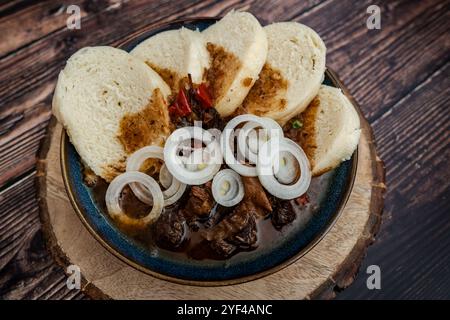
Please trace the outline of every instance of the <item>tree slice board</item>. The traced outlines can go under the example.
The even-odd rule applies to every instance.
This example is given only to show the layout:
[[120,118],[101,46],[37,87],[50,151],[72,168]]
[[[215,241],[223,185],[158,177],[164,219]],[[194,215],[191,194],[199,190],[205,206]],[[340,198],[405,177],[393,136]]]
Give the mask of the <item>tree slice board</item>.
[[356,176],[351,194],[343,211],[332,228],[316,246],[300,259],[276,273],[246,283],[217,287],[197,287],[177,284],[156,278],[137,270],[118,259],[95,240],[77,216],[68,199],[61,174],[60,159],[60,143],[62,128],[55,119],[51,120],[46,137],[39,154],[37,182],[39,193],[40,213],[47,245],[54,259],[65,269],[71,264],[79,266],[82,274],[82,290],[94,298],[129,299],[294,299],[333,298],[336,291],[346,287],[353,281],[367,248],[373,241],[380,224],[385,187],[384,165],[377,156],[372,131],[366,120],[361,116],[362,133],[358,149],[358,162]]

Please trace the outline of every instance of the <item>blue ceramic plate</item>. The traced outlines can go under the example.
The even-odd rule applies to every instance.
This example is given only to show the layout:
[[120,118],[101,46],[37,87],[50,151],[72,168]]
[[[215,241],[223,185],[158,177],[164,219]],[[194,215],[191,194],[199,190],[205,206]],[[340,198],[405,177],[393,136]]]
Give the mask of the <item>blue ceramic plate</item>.
[[[311,210],[297,213],[297,219],[290,225],[283,228],[281,232],[272,230],[271,239],[253,251],[240,253],[226,260],[197,260],[181,257],[168,251],[151,249],[137,242],[120,231],[93,199],[92,191],[83,183],[82,166],[79,155],[69,141],[67,135],[63,133],[61,141],[61,162],[64,181],[70,200],[81,220],[98,241],[112,253],[135,268],[163,279],[191,285],[225,285],[249,281],[277,271],[300,258],[316,244],[329,230],[344,207],[351,190],[356,170],[356,152],[350,160],[343,163],[335,170],[313,180],[310,192],[314,193],[315,202],[310,205]],[[175,22],[145,31],[131,38],[119,47],[129,51],[142,41],[159,32],[184,26],[188,28],[202,30],[213,23],[216,19],[195,19],[190,21]],[[338,80],[327,70],[324,83],[328,85],[339,87]]]

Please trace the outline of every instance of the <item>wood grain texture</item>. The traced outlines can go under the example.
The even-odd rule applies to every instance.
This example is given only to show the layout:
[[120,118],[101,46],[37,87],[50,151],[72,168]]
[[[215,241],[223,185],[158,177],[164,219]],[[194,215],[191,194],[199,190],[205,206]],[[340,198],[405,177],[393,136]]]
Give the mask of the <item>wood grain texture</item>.
[[[0,58],[10,52],[20,50],[20,48],[51,33],[56,30],[65,26],[67,17],[66,13],[67,7],[71,4],[82,7],[83,1],[70,1],[61,2],[47,1],[36,2],[32,5],[25,7],[23,10],[17,11],[6,16],[0,22],[0,30],[8,30],[9,32],[4,32],[0,33]],[[80,12],[82,17],[88,13],[84,10]]]
[[435,73],[420,86],[409,94],[373,124],[374,130],[378,137],[379,150],[387,169],[387,184],[390,190],[387,194],[383,225],[376,243],[369,249],[368,256],[361,268],[365,271],[368,265],[375,264],[380,266],[382,274],[382,291],[367,291],[364,276],[357,279],[349,292],[344,291],[339,298],[377,298],[394,299],[399,297],[413,299],[450,298],[450,202],[448,197],[450,193],[450,166],[448,160],[450,156],[450,115],[449,110],[450,66],[448,62],[445,67]]
[[[108,9],[110,1],[94,1],[94,6],[83,7],[82,31],[65,30],[63,15],[53,10],[59,1],[41,1],[14,0],[2,2],[0,6],[0,34],[9,44],[5,53],[0,56],[0,195],[7,193],[13,200],[8,204],[11,216],[4,221],[2,216],[5,197],[0,202],[0,228],[2,232],[25,212],[37,216],[35,190],[20,187],[35,170],[37,149],[44,135],[50,116],[50,103],[56,75],[67,58],[81,46],[113,43],[149,24],[189,16],[212,16],[240,7],[251,11],[264,23],[275,21],[294,20],[310,25],[323,37],[328,49],[328,62],[338,73],[374,126],[381,154],[387,165],[389,191],[386,201],[387,214],[375,245],[371,247],[355,283],[338,296],[344,298],[427,298],[450,298],[448,279],[449,251],[448,165],[444,160],[444,153],[448,159],[448,120],[449,88],[442,85],[448,77],[449,45],[449,1],[380,1],[382,30],[368,30],[365,26],[367,7],[372,1],[325,0],[321,1],[224,1],[220,3],[213,1],[130,1]],[[9,297],[52,298],[52,294],[41,296],[32,293],[38,291],[41,276],[29,271],[14,277],[5,288],[0,284],[0,295]],[[23,255],[9,254],[25,244],[25,238],[17,234],[16,240],[0,241],[0,279],[10,278],[3,266],[17,264]],[[365,268],[371,264],[382,265],[383,279],[381,291],[368,291],[365,285]],[[32,21],[11,24],[11,16],[20,18],[22,14]],[[39,232],[39,223],[37,217],[30,220],[35,235]],[[21,290],[21,283],[36,283],[34,289],[28,286],[29,294]],[[55,277],[53,288],[61,288],[66,280]],[[45,22],[28,33],[25,27],[42,20]]]
[[65,284],[66,278],[64,273],[53,261],[44,245],[36,202],[35,181],[35,172],[28,174],[16,183],[0,193],[1,214],[0,243],[0,297],[7,299],[27,299],[50,298],[54,299],[69,298],[80,298],[84,297],[83,293],[68,290]]

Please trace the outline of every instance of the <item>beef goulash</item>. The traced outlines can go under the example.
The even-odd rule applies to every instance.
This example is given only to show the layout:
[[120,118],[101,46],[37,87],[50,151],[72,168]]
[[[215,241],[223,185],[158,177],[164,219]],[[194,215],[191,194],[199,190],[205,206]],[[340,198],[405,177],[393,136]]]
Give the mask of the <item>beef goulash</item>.
[[321,85],[325,70],[325,46],[318,34],[306,26],[292,22],[275,23],[263,28],[251,13],[233,11],[202,32],[185,28],[163,32],[143,41],[129,53],[112,47],[89,47],[81,49],[70,58],[59,76],[53,99],[53,113],[64,128],[82,160],[84,182],[91,190],[94,201],[119,229],[149,249],[188,259],[228,259],[236,254],[244,255],[269,246],[283,237],[285,230],[296,227],[307,217],[314,215],[321,201],[320,195],[328,180],[326,173],[351,157],[358,144],[360,132],[358,115],[351,103],[339,89]]

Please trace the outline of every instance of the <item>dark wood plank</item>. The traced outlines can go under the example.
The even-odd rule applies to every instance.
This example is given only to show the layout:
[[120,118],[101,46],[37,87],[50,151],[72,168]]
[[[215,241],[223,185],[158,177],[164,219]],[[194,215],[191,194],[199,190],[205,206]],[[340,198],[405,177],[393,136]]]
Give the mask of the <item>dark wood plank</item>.
[[[6,16],[0,20],[0,29],[8,32],[0,32],[0,57],[1,57],[11,52],[51,33],[56,30],[66,26],[66,21],[68,16],[66,12],[67,7],[72,4],[79,6],[81,10],[80,14],[82,18],[89,14],[89,9],[82,0],[67,0],[63,1],[40,1],[16,11]],[[99,2],[105,9],[112,4],[106,2]]]
[[318,6],[319,6],[328,0],[293,1],[284,1],[264,0],[259,1],[253,1],[248,7],[244,7],[244,9],[254,14],[264,26],[265,25],[279,21],[288,21],[294,18],[303,16],[316,10]]
[[[421,85],[403,99],[373,124],[381,156],[386,165],[388,191],[385,203],[385,210],[382,227],[375,243],[368,251],[368,255],[361,267],[361,272],[353,285],[341,293],[339,298],[343,299],[351,297],[365,299],[381,298],[386,299],[402,298],[409,299],[450,299],[450,293],[450,216],[450,202],[448,198],[450,191],[450,166],[448,162],[450,155],[450,115],[448,108],[450,101],[450,66],[448,62],[445,67],[436,72]],[[379,265],[382,273],[382,290],[369,291],[366,286],[366,267],[373,264]]]
[[34,179],[36,174],[32,172],[15,184],[0,192],[0,299],[48,299],[71,298],[84,298],[83,294],[76,290],[68,290],[65,284],[66,277],[63,271],[56,265],[44,246],[41,232]]
[[39,143],[44,136],[47,123],[51,113],[48,103],[41,102],[31,108],[12,115],[7,118],[8,124],[14,125],[14,130],[9,131],[1,136],[0,151],[0,185],[4,185],[8,181],[21,174],[28,171],[34,167],[36,163],[35,156],[39,146]]
[[34,4],[34,0],[2,0],[0,3],[0,18],[3,17],[13,14],[18,11],[22,10],[28,6]]

